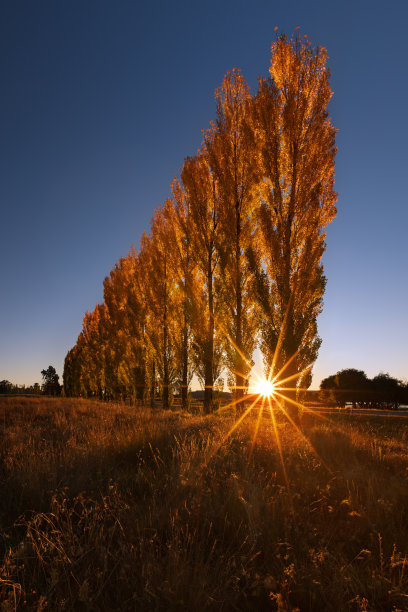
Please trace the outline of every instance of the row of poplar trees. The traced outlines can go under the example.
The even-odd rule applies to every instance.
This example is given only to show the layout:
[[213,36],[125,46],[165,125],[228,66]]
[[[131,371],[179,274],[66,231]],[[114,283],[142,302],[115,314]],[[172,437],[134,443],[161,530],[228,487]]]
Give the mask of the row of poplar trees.
[[312,46],[307,38],[278,36],[273,44],[269,79],[260,79],[257,93],[253,96],[239,69],[228,72],[215,94],[217,117],[203,133],[202,145],[195,156],[186,158],[179,175],[171,185],[171,197],[154,212],[150,233],[143,233],[139,249],[120,259],[104,282],[104,302],[85,314],[82,332],[65,358],[64,387],[66,395],[107,398],[130,397],[142,399],[159,395],[167,408],[174,392],[180,394],[183,407],[187,408],[189,386],[194,373],[204,386],[204,411],[212,411],[215,390],[223,372],[227,372],[228,382],[238,402],[244,397],[256,345],[261,349],[268,373],[272,365],[276,373],[286,364],[284,375],[292,393],[311,384],[311,369],[320,347],[316,320],[322,308],[325,281],[321,259],[325,248],[325,226],[336,216],[334,184],[335,131],[326,109],[331,97],[326,49]]

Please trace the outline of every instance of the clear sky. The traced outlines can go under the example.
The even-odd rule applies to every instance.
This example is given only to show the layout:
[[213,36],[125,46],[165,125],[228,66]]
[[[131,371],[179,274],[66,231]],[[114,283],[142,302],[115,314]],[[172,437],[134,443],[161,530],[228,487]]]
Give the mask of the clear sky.
[[327,47],[334,94],[329,111],[339,132],[337,140],[336,189],[339,194],[337,219],[329,226],[324,264],[328,283],[319,328],[323,343],[314,371],[314,388],[322,378],[344,367],[363,368],[370,377],[382,371],[408,379],[408,191],[406,185],[408,170],[408,62],[407,39],[408,7],[407,1],[339,1],[185,0],[162,1],[48,0],[2,0],[0,10],[0,262],[0,377],[22,385],[41,380],[40,370],[52,364],[62,376],[64,354],[75,344],[84,313],[102,299],[102,282],[120,256],[126,254],[133,243],[137,248],[142,231],[147,230],[155,207],[170,195],[169,186],[186,156],[194,154],[201,142],[201,132],[215,116],[214,92],[227,70],[239,66],[254,91],[258,75],[267,76],[275,24],[289,35],[298,24],[313,42]]

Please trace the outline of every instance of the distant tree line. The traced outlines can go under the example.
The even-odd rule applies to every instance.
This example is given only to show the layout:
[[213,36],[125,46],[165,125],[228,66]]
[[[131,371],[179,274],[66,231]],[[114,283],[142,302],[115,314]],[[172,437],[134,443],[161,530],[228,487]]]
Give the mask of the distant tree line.
[[365,372],[360,370],[350,368],[344,369],[322,380],[320,386],[320,399],[334,403],[340,407],[345,407],[348,403],[354,407],[385,409],[398,409],[400,405],[408,405],[408,384],[387,374],[381,373],[371,379],[368,378]]
[[35,383],[31,386],[19,385],[14,384],[7,380],[0,380],[0,394],[32,394],[39,395],[42,393],[42,389],[39,383]]
[[145,399],[160,395],[166,408],[175,392],[181,396],[183,408],[187,408],[189,386],[194,372],[203,385],[205,411],[212,411],[214,391],[224,384],[221,378],[224,372],[237,401],[241,401],[247,388],[255,346],[261,347],[267,369],[284,370],[288,395],[310,386],[312,369],[321,341],[317,333],[317,317],[322,310],[325,281],[321,260],[325,247],[325,227],[336,216],[334,184],[335,131],[326,109],[331,98],[325,48],[314,48],[306,38],[289,39],[282,34],[273,44],[269,79],[260,79],[257,93],[252,95],[239,69],[228,72],[216,94],[217,116],[204,133],[201,147],[195,156],[187,158],[171,187],[172,197],[156,209],[149,234],[144,233],[139,247],[120,259],[104,282],[104,301],[85,315],[77,343],[66,355],[64,370],[64,390],[67,396]]
[[50,365],[48,368],[41,371],[43,381],[42,385],[35,383],[31,386],[19,385],[15,385],[7,380],[0,381],[0,394],[31,394],[38,395],[42,394],[56,396],[61,394],[62,388],[59,382],[59,376],[54,367]]

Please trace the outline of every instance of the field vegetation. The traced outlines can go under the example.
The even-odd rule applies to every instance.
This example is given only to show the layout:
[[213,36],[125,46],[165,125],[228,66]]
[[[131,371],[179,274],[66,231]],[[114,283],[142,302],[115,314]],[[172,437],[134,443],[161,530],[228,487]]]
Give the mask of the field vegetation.
[[257,421],[258,412],[243,421],[225,442],[224,437],[236,421],[233,411],[204,416],[69,398],[38,398],[0,398],[0,505],[1,555],[0,610],[260,610],[395,611],[408,609],[408,428],[403,417],[305,416],[299,431],[277,411],[275,425],[268,410]]

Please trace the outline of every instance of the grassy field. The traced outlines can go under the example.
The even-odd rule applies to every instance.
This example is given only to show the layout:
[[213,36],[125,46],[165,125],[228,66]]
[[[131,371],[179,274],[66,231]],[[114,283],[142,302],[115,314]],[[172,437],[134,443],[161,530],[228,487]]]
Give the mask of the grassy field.
[[276,414],[276,427],[266,411],[257,424],[256,414],[246,419],[223,444],[225,436],[234,423],[233,413],[204,417],[71,399],[4,398],[0,400],[0,536],[1,557],[0,610],[184,610],[373,611],[408,611],[408,420],[349,416],[308,417],[299,432],[280,414]]

